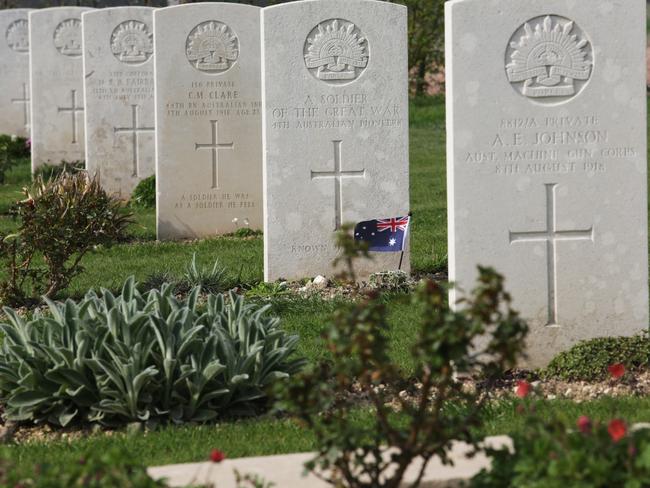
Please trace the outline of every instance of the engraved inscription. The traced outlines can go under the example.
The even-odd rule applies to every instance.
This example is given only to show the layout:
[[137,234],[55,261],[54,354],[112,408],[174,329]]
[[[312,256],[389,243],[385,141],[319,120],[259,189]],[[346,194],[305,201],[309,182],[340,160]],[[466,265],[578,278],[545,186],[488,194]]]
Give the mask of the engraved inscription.
[[548,296],[547,301],[548,313],[547,326],[558,327],[557,269],[557,243],[565,241],[594,241],[594,230],[593,226],[587,229],[579,230],[557,230],[556,207],[556,183],[545,184],[546,196],[546,229],[541,231],[515,232],[509,231],[509,244],[520,242],[546,242],[547,270],[547,290]]
[[111,70],[104,77],[94,76],[87,77],[86,94],[98,100],[106,100],[123,101],[130,105],[136,102],[143,102],[154,99],[154,88],[153,73],[145,69],[137,69],[132,64],[131,68]]
[[372,94],[350,92],[350,93],[307,94],[304,99],[293,106],[283,107],[270,107],[269,112],[272,118],[272,129],[276,130],[297,129],[308,131],[316,131],[326,129],[347,129],[351,130],[366,129],[397,129],[403,127],[405,116],[397,99],[383,99],[376,102]]
[[334,151],[334,171],[311,171],[311,180],[332,178],[334,182],[335,217],[334,230],[340,230],[343,219],[343,200],[341,188],[341,180],[344,178],[360,177],[365,178],[365,169],[348,171],[342,171],[342,141],[338,140],[333,141]]
[[210,120],[211,126],[212,139],[211,143],[204,144],[202,143],[195,143],[195,150],[206,149],[211,150],[212,156],[212,189],[219,189],[219,181],[218,177],[219,173],[219,150],[234,150],[234,142],[226,143],[218,143],[218,120]]
[[155,127],[139,127],[139,106],[135,104],[131,105],[132,111],[132,123],[131,127],[115,127],[114,132],[116,135],[125,133],[131,135],[133,169],[132,176],[137,177],[139,176],[139,133],[155,132]]
[[221,22],[212,20],[204,22],[196,26],[189,34],[186,41],[186,52],[187,58],[191,65],[199,71],[215,74],[223,73],[231,68],[237,60],[239,55],[239,39],[229,26]]
[[611,169],[621,167],[617,162],[628,162],[638,157],[641,152],[638,148],[618,145],[615,140],[615,133],[603,126],[601,118],[596,113],[565,116],[524,116],[500,119],[496,131],[489,135],[476,147],[463,153],[461,160],[483,174],[491,173],[502,176],[518,176],[571,174],[589,176],[604,175]]
[[13,50],[20,53],[29,53],[29,45],[28,22],[26,19],[17,19],[8,26],[6,33],[6,41],[8,46]]
[[110,41],[111,45],[111,51],[118,60],[126,64],[135,65],[144,63],[153,55],[153,36],[148,27],[145,23],[134,20],[130,20],[121,23],[113,30]]
[[53,39],[56,49],[63,55],[71,57],[80,57],[82,54],[81,31],[81,21],[78,19],[67,19],[58,24],[55,30]]
[[506,52],[506,71],[507,79],[520,94],[542,103],[557,103],[572,98],[582,90],[590,78],[594,61],[592,46],[585,33],[572,21],[566,18],[554,15],[547,15],[530,19],[513,34]]
[[367,39],[356,25],[346,20],[340,19],[331,19],[318,24],[309,34],[304,46],[304,58],[306,67],[315,78],[330,84],[345,84],[355,80],[366,70],[369,60],[369,48]]
[[64,113],[69,112],[71,116],[71,128],[72,138],[71,143],[76,144],[78,141],[78,137],[77,130],[78,126],[77,121],[77,114],[84,112],[84,106],[77,106],[77,93],[76,95],[77,90],[73,89],[71,91],[71,107],[58,107],[57,109],[58,113]]
[[[256,208],[258,204],[255,200],[253,195],[243,192],[228,192],[224,193],[212,192],[207,193],[193,193],[187,194],[183,193],[173,206],[177,210],[190,210],[194,211],[217,210],[227,209],[228,210],[240,210],[244,211]],[[251,226],[247,217],[242,217],[242,223],[246,226]],[[235,217],[232,222],[238,225],[239,218]]]
[[330,246],[326,244],[305,244],[301,245],[291,245],[290,249],[292,254],[307,255],[312,255],[316,256],[330,252]]
[[224,118],[239,118],[258,117],[261,112],[261,101],[248,99],[240,90],[236,83],[231,80],[216,77],[190,81],[183,87],[185,91],[179,90],[174,98],[165,101],[165,113],[168,118],[183,118],[215,120],[220,120]]
[[11,99],[11,103],[16,104],[23,104],[23,111],[24,125],[27,130],[29,127],[29,106],[30,100],[27,85],[26,83],[22,83],[22,98],[17,98]]

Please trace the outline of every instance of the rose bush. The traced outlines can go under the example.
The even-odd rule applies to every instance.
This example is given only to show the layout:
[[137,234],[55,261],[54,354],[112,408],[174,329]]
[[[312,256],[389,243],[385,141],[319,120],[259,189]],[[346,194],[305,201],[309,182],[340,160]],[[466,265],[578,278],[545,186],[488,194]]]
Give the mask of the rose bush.
[[[638,488],[650,486],[650,429],[630,427],[624,419],[616,418],[603,422],[582,415],[577,418],[574,425],[568,426],[557,418],[545,419],[536,414],[536,403],[532,387],[526,382],[519,382],[516,393],[521,399],[516,411],[526,416],[525,428],[513,434],[514,449],[488,449],[488,454],[492,459],[491,469],[483,471],[473,478],[470,486],[474,488],[576,488],[609,488],[613,487]],[[619,381],[626,373],[624,365],[616,363],[607,368],[613,382]]]

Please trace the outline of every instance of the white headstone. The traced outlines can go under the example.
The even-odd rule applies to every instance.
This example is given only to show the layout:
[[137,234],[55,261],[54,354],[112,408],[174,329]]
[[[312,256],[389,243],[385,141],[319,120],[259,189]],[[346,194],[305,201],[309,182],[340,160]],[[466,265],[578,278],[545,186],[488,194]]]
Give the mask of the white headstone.
[[646,61],[645,0],[544,0],[453,0],[446,5],[449,250],[450,280],[469,290],[477,274],[477,265],[490,266],[504,274],[516,308],[530,324],[528,365],[541,367],[559,352],[584,339],[632,334],[648,328],[648,260],[646,164]]
[[185,5],[163,8],[154,12],[156,71],[157,230],[159,239],[174,239],[204,237],[233,232],[242,227],[262,229],[262,207],[260,33],[260,8],[245,5],[226,3]]
[[[265,9],[263,15],[263,43],[265,159],[265,279],[269,281],[319,275],[333,275],[332,262],[338,254],[333,233],[344,223],[405,216],[409,210],[407,9],[400,5],[369,0],[315,0],[284,4]],[[374,271],[398,269],[400,253],[376,253],[373,260],[356,263],[360,278]],[[408,270],[408,254],[402,267]]]
[[0,11],[0,63],[0,134],[8,134],[29,137],[29,48],[28,9],[9,9]]
[[63,161],[71,162],[84,160],[84,135],[81,13],[90,9],[80,7],[56,7],[31,11],[29,15],[30,43],[31,110],[32,130],[32,172],[44,164],[58,165]]
[[127,199],[140,180],[155,173],[155,150],[153,61],[153,9],[146,7],[116,7],[87,12],[82,15],[84,48],[86,147],[86,167],[91,174],[99,173],[103,187],[109,192]]

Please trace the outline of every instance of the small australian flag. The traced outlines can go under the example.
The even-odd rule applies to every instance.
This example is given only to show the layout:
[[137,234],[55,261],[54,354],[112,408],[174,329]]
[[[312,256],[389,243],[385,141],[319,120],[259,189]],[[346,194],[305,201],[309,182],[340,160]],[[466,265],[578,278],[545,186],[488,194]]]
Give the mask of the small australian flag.
[[358,223],[355,227],[354,234],[355,241],[366,241],[369,245],[369,250],[377,252],[399,252],[404,250],[405,242],[410,220],[410,216],[366,221]]

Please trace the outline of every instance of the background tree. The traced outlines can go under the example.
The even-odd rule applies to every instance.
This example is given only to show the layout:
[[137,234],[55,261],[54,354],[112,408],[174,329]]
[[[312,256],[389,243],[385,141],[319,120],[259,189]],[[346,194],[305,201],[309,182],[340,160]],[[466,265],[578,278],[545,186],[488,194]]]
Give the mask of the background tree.
[[444,70],[444,6],[445,0],[391,0],[408,7],[409,70],[411,79],[416,96],[425,95],[429,86],[427,76]]

